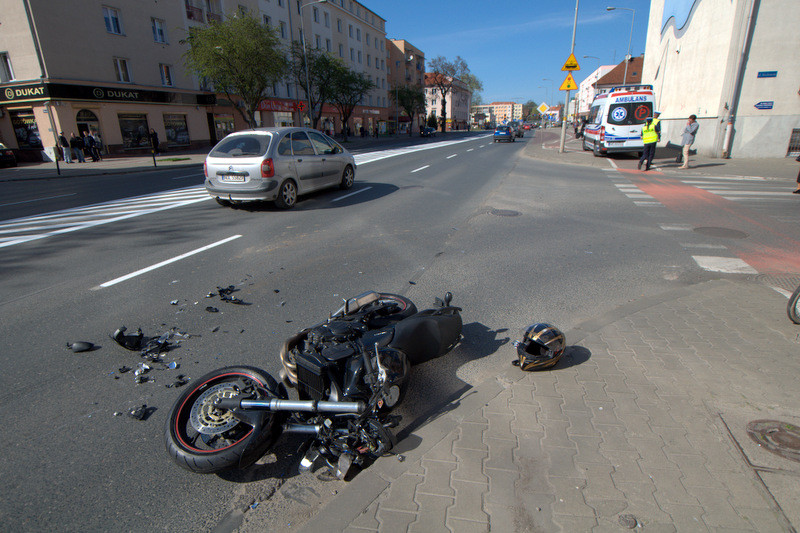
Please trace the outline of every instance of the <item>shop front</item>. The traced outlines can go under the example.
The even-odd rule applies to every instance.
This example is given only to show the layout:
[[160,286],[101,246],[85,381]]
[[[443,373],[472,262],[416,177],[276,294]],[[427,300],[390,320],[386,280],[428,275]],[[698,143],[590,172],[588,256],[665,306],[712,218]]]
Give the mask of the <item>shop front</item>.
[[151,134],[155,133],[159,140],[160,150],[174,150],[209,146],[211,138],[206,119],[207,109],[215,105],[216,98],[213,94],[193,92],[171,92],[146,89],[44,82],[33,84],[0,87],[0,137],[18,151],[21,160],[53,160],[56,155],[57,136],[61,131],[68,139],[72,133],[79,135],[89,131],[99,139],[103,152],[111,154],[150,151]]

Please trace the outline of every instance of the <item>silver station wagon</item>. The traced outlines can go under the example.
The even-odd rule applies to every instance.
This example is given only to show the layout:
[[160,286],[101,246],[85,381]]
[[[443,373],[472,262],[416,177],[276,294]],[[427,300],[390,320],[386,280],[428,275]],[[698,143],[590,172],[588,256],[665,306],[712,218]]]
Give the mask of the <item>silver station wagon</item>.
[[354,182],[356,165],[352,154],[328,136],[310,128],[281,127],[277,128],[261,128],[233,133],[227,136],[214,147],[208,155],[204,164],[205,186],[208,193],[222,205],[229,206],[234,203],[248,201],[274,201],[277,207],[287,209],[295,205],[299,195],[330,187],[350,188]]

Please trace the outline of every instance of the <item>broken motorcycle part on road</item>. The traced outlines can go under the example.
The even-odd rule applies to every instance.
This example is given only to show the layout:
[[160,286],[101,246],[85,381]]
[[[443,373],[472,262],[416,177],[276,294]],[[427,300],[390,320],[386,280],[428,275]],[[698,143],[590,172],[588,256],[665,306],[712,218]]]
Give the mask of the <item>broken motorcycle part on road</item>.
[[93,343],[85,341],[80,341],[72,343],[67,343],[67,348],[71,349],[75,353],[83,352],[92,350],[95,346]]

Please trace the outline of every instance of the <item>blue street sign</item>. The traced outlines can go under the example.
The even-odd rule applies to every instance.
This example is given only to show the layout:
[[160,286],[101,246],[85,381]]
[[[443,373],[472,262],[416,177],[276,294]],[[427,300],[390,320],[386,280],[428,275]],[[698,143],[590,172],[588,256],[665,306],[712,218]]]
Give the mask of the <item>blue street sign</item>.
[[759,71],[757,75],[758,78],[773,78],[777,77],[777,71]]
[[756,103],[754,107],[760,110],[766,110],[773,109],[773,107],[774,101],[763,101]]

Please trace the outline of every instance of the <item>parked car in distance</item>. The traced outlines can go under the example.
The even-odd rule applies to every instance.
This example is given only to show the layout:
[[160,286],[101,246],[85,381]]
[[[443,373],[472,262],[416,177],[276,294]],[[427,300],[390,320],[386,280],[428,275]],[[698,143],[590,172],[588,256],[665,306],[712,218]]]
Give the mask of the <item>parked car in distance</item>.
[[496,142],[504,141],[509,142],[515,142],[515,136],[513,132],[511,127],[506,125],[501,125],[496,127],[493,136],[493,141]]
[[526,131],[531,129],[531,125],[529,124],[524,124],[523,127],[524,131],[525,129]]
[[6,166],[13,167],[17,167],[17,160],[15,155],[13,151],[5,146],[3,143],[0,143],[0,167],[4,167]]
[[421,136],[424,137],[434,137],[436,134],[436,128],[426,127],[421,131]]
[[356,165],[352,154],[328,136],[310,128],[280,127],[276,128],[262,128],[231,133],[219,142],[209,153],[204,164],[206,190],[219,203],[225,206],[248,201],[274,201],[278,208],[286,209],[294,207],[299,196],[317,190],[336,186],[347,190],[354,184]]

